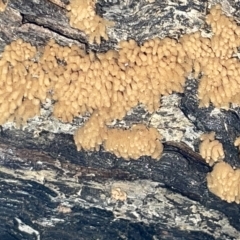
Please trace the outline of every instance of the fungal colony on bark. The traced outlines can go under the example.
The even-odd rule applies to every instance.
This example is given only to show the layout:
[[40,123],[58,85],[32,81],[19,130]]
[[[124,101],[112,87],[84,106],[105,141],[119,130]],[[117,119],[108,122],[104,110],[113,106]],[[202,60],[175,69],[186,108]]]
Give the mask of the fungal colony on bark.
[[[129,110],[141,103],[151,114],[160,108],[160,97],[176,92],[183,92],[186,78],[191,72],[199,81],[198,95],[199,99],[199,107],[208,107],[211,102],[217,108],[221,107],[228,108],[231,103],[240,104],[240,63],[236,56],[237,48],[240,44],[240,28],[234,20],[224,15],[220,6],[216,5],[210,11],[206,18],[206,23],[212,28],[212,38],[202,37],[200,31],[182,36],[177,40],[169,38],[160,39],[156,38],[146,41],[140,45],[133,39],[120,41],[115,50],[110,50],[104,53],[92,52],[87,52],[75,45],[67,46],[61,46],[53,40],[49,41],[42,51],[20,39],[14,41],[5,47],[0,59],[0,125],[13,120],[18,124],[23,124],[30,118],[40,114],[40,106],[48,99],[53,100],[54,104],[53,116],[65,122],[71,122],[75,117],[87,113],[91,113],[89,120],[74,133],[74,140],[78,150],[98,150],[101,145],[108,151],[126,159],[137,159],[141,156],[150,156],[154,159],[160,159],[163,149],[160,135],[157,129],[140,124],[135,124],[129,129],[115,129],[108,126],[115,119],[121,120]],[[235,201],[239,203],[240,195],[240,189],[239,170],[234,170],[222,161],[225,155],[221,145],[211,134],[203,136],[199,152],[211,166],[220,161],[214,167],[213,172],[208,175],[207,180],[210,191],[227,201]],[[95,10],[95,1],[91,0],[72,0],[67,8],[71,26],[84,31],[89,38],[90,43],[101,43],[101,38],[108,39],[107,28],[113,26],[113,23],[96,15]],[[3,11],[6,5],[0,5]],[[229,178],[234,179],[230,184]],[[225,171],[218,171],[223,167]]]

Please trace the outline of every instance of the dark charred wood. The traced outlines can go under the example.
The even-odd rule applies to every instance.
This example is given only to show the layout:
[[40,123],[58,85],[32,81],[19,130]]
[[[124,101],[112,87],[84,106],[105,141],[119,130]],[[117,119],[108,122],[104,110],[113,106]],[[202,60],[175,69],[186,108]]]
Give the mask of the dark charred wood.
[[[18,130],[4,130],[0,136],[1,167],[5,172],[1,170],[1,206],[2,218],[4,223],[1,227],[4,235],[9,234],[19,239],[36,239],[37,232],[42,239],[55,239],[61,235],[61,239],[101,239],[112,238],[113,234],[116,238],[143,239],[152,239],[155,234],[158,239],[204,239],[214,239],[213,235],[202,230],[196,231],[196,225],[194,230],[183,230],[175,225],[170,227],[169,223],[175,221],[175,217],[186,218],[193,217],[188,223],[194,225],[194,218],[200,214],[202,225],[216,231],[220,226],[215,218],[228,218],[234,228],[239,229],[238,206],[234,204],[226,204],[208,192],[205,178],[209,168],[202,163],[186,146],[182,149],[182,144],[166,143],[166,149],[161,160],[156,162],[144,156],[137,161],[125,161],[103,151],[95,152],[77,152],[71,136],[43,133],[37,138],[33,138],[30,132]],[[121,186],[133,184],[132,193],[136,199],[128,199],[126,203],[111,201],[110,189],[107,185],[122,181]],[[19,220],[37,230],[31,237],[20,230]],[[141,199],[139,191],[139,186],[144,189],[153,183],[152,190]],[[57,210],[62,203],[71,209],[71,213],[62,213]],[[145,205],[157,212],[150,217],[146,212]],[[177,213],[173,215],[169,213],[171,203]],[[116,212],[111,212],[114,208],[119,210],[120,219],[116,218]],[[49,224],[54,226],[41,226],[40,221]],[[160,191],[164,194],[159,198],[155,193]],[[160,210],[157,206],[164,203],[165,207]],[[197,208],[196,213],[192,213],[192,208]],[[219,214],[214,217],[214,208]],[[226,239],[234,239],[230,236],[226,235]],[[210,216],[204,216],[209,212]]]

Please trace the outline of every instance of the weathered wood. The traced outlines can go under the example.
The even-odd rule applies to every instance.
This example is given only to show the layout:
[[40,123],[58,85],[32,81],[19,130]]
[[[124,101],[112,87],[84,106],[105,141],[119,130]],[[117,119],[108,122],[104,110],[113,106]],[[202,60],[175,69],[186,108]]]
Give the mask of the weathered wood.
[[[192,149],[199,144],[195,141],[202,131],[216,130],[218,138],[222,140],[226,151],[227,161],[239,167],[238,154],[232,143],[239,132],[239,109],[235,108],[228,111],[221,111],[213,117],[211,108],[198,110],[196,94],[197,81],[189,81],[184,94],[171,96],[163,98],[163,107],[152,116],[139,106],[121,121],[116,121],[115,126],[129,126],[133,123],[142,122],[160,128],[164,138],[164,152],[160,161],[154,161],[146,156],[136,161],[126,161],[102,150],[98,152],[77,152],[73,140],[72,133],[88,116],[76,119],[73,124],[63,124],[50,116],[51,108],[46,104],[42,115],[33,119],[21,130],[15,129],[11,123],[3,125],[0,137],[0,239],[155,239],[240,239],[240,209],[238,205],[225,203],[209,192],[206,185],[206,175],[211,169],[204,162],[198,153]],[[208,4],[215,1],[192,1],[187,3],[172,1],[157,1],[150,3],[144,0],[140,1],[98,1],[97,9],[100,14],[116,23],[113,29],[109,30],[110,40],[102,42],[100,46],[88,44],[85,34],[69,26],[65,10],[46,0],[9,0],[8,8],[0,16],[0,50],[14,39],[21,38],[40,48],[51,38],[63,45],[74,43],[87,48],[103,52],[114,47],[117,40],[133,38],[140,42],[155,36],[163,37],[167,36],[176,37],[183,33],[196,30],[202,27]],[[111,188],[120,187],[127,195],[127,200],[123,202],[111,199]],[[231,13],[237,20],[238,12],[233,2],[228,1],[235,11]],[[178,139],[183,139],[185,143],[178,143]],[[224,0],[225,7],[227,10],[228,2]]]
[[[16,219],[20,219],[25,224],[32,227],[35,231],[33,238],[39,233],[42,238],[53,239],[59,237],[73,239],[93,239],[98,238],[103,239],[110,238],[112,234],[120,238],[146,239],[155,237],[163,239],[168,239],[181,236],[190,239],[214,239],[211,235],[214,230],[214,237],[224,234],[231,240],[231,236],[238,236],[234,229],[237,220],[236,216],[232,228],[227,219],[236,214],[236,206],[232,205],[225,209],[226,204],[209,193],[206,187],[205,174],[209,171],[207,166],[194,158],[195,153],[187,147],[179,149],[176,144],[166,143],[165,152],[161,161],[156,162],[144,157],[137,161],[127,161],[116,158],[112,155],[103,151],[91,153],[85,152],[77,153],[70,136],[62,135],[54,135],[47,133],[43,133],[37,139],[32,137],[30,132],[4,130],[1,135],[0,141],[1,159],[1,195],[2,221],[9,224],[1,226],[2,231],[20,237],[24,237],[23,232],[19,230],[19,224]],[[112,187],[119,187],[127,193],[129,199],[123,203],[114,201],[111,197],[111,191]],[[61,205],[72,210],[68,213],[61,213],[59,209]],[[220,218],[223,223],[228,225],[229,231],[219,228]],[[199,227],[199,222],[203,223]]]

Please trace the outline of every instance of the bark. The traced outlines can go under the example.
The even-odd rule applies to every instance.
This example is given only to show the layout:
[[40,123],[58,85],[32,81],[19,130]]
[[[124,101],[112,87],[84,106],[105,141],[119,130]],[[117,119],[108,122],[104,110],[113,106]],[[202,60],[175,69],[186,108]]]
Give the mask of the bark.
[[[76,151],[72,134],[77,127],[81,125],[88,116],[76,118],[72,124],[64,124],[51,117],[51,106],[46,104],[43,108],[41,116],[31,119],[25,127],[18,129],[10,122],[1,127],[0,142],[0,239],[6,240],[19,239],[146,239],[240,239],[240,207],[236,204],[228,204],[209,192],[206,183],[206,174],[211,170],[197,152],[198,143],[195,139],[204,131],[216,131],[218,138],[223,141],[227,161],[239,167],[238,151],[232,145],[234,138],[240,135],[239,108],[223,111],[212,115],[213,107],[202,109],[197,108],[197,81],[188,80],[184,94],[175,94],[162,98],[162,107],[157,113],[149,114],[140,105],[122,120],[115,123],[115,127],[129,126],[133,123],[142,122],[159,128],[164,137],[164,152],[161,160],[155,161],[147,157],[142,157],[136,161],[126,161],[102,150],[95,152]],[[109,30],[110,41],[103,41],[101,45],[89,44],[84,33],[69,26],[65,10],[47,0],[9,0],[8,8],[0,15],[0,50],[3,51],[5,45],[16,39],[21,38],[37,47],[43,47],[50,38],[54,38],[59,43],[63,45],[74,43],[92,50],[103,52],[114,47],[118,40],[133,38],[140,43],[155,36],[163,37],[167,36],[176,37],[185,32],[199,29],[204,21],[208,5],[217,1],[189,1],[188,3],[172,1],[156,1],[152,3],[143,0],[139,1],[123,0],[110,1],[98,0],[97,12],[104,17],[115,22],[115,27]],[[127,201],[116,201],[111,196],[111,189],[120,187],[127,195]],[[226,11],[231,10],[231,14],[237,21],[239,14],[235,1],[222,1]]]

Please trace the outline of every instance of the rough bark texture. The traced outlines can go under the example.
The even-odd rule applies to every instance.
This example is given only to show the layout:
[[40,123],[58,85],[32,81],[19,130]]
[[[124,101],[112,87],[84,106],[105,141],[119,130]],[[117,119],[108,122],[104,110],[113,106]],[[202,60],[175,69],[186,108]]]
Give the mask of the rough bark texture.
[[[198,141],[196,140],[202,131],[215,131],[223,143],[227,161],[235,166],[240,167],[240,163],[237,150],[232,146],[235,137],[240,135],[240,108],[233,108],[227,111],[216,110],[212,107],[205,109],[199,109],[196,95],[197,81],[189,79],[184,94],[162,98],[162,107],[158,112],[151,115],[140,106],[129,113],[123,121],[116,122],[115,126],[127,126],[137,122],[143,122],[158,128],[164,137],[164,152],[160,161],[154,161],[146,156],[136,161],[126,161],[102,150],[98,152],[77,152],[73,140],[72,134],[77,127],[81,125],[88,116],[76,119],[73,124],[64,124],[51,117],[51,104],[43,106],[42,115],[33,119],[22,129],[16,129],[13,124],[9,123],[2,126],[0,137],[0,240],[23,239],[168,239],[240,239],[240,207],[236,204],[228,204],[209,192],[206,183],[206,174],[212,169],[206,165],[197,152]],[[167,36],[176,37],[183,33],[195,31],[203,26],[207,8],[216,1],[156,1],[152,3],[142,0],[138,1],[128,0],[114,1],[98,0],[97,10],[99,14],[116,23],[109,31],[110,40],[102,42],[100,46],[88,44],[85,34],[69,26],[65,10],[46,0],[10,0],[6,11],[0,14],[0,50],[14,39],[22,38],[36,46],[41,47],[51,38],[64,45],[75,43],[90,49],[103,52],[114,47],[117,41],[132,38],[140,42],[156,36],[163,37]],[[223,2],[224,9],[236,19],[240,18],[238,4],[231,0]],[[119,187],[128,194],[126,202],[116,201],[111,198],[111,190],[115,187]]]

